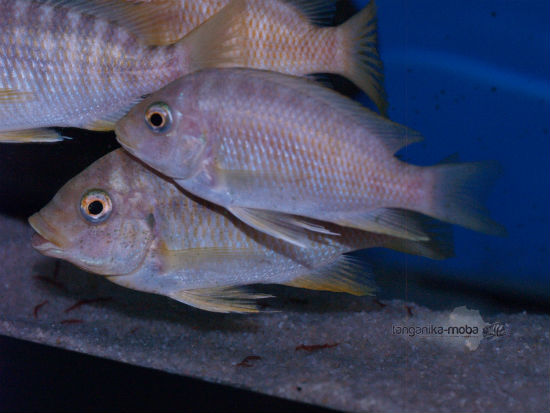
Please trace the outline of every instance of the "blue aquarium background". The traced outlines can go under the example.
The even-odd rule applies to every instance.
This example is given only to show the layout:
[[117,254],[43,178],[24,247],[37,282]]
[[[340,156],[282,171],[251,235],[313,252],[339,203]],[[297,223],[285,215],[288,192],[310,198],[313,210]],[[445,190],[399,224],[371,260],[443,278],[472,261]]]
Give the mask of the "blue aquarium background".
[[[505,238],[494,237],[455,227],[456,257],[447,261],[436,262],[385,251],[376,253],[381,261],[397,268],[406,267],[409,274],[419,273],[457,285],[475,288],[488,292],[547,301],[550,287],[549,274],[549,224],[550,84],[550,1],[490,1],[378,0],[380,54],[385,65],[385,85],[387,89],[391,119],[422,132],[425,142],[412,145],[399,153],[407,160],[419,164],[433,164],[456,152],[461,161],[498,160],[503,168],[503,174],[488,197],[487,205],[494,219],[506,226],[508,234]],[[355,1],[355,6],[363,7],[368,1]]]

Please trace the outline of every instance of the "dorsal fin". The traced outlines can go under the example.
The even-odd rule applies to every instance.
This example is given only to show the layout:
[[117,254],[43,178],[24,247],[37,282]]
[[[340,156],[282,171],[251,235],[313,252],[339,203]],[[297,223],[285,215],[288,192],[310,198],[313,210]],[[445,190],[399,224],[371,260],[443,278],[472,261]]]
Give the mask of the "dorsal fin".
[[286,3],[294,7],[306,18],[313,23],[324,25],[332,23],[332,22],[336,8],[336,0],[282,0]]
[[247,69],[239,69],[247,72],[247,76],[258,78],[265,82],[281,85],[329,106],[340,113],[343,118],[347,118],[364,126],[369,131],[381,138],[381,141],[392,154],[396,152],[400,149],[410,144],[423,140],[422,136],[419,132],[389,120],[368,109],[355,101],[348,98],[334,91],[324,87],[309,79],[281,74],[273,72]]

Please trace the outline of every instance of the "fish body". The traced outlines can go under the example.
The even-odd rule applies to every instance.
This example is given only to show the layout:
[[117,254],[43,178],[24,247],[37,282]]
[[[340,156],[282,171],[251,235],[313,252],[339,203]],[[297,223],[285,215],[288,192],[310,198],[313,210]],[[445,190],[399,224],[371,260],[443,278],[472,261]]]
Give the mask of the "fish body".
[[[11,0],[0,0],[0,93],[0,140],[17,142],[59,140],[60,136],[43,128],[54,126],[63,127],[79,127],[97,130],[111,130],[116,120],[144,95],[151,93],[173,80],[199,67],[204,58],[208,60],[225,28],[232,20],[226,16],[220,16],[221,21],[214,21],[215,27],[202,26],[207,30],[168,46],[151,46],[146,44],[146,34],[159,29],[159,24],[147,15],[148,8],[162,9],[162,5],[145,5],[138,12],[124,2],[115,1]],[[126,27],[122,22],[133,25],[133,31]]]
[[313,233],[309,234],[316,248],[305,250],[252,229],[220,208],[195,199],[182,191],[170,180],[158,174],[120,149],[101,158],[62,187],[49,204],[28,220],[37,233],[33,237],[33,246],[45,255],[69,261],[85,270],[107,276],[109,280],[129,288],[164,295],[197,307],[213,311],[251,311],[256,308],[248,301],[261,296],[248,294],[239,288],[245,285],[259,283],[276,283],[314,289],[364,294],[373,290],[368,278],[358,275],[353,260],[341,254],[358,249],[384,246],[435,258],[444,258],[453,252],[446,234],[437,242],[419,243],[348,229],[340,229],[342,237],[328,237]]
[[[242,3],[242,13],[235,19],[232,28],[233,35],[230,41],[232,45],[216,63],[216,67],[245,67],[279,72],[299,76],[317,73],[329,73],[338,74],[348,78],[364,91],[374,102],[382,113],[386,113],[387,107],[383,85],[383,70],[377,47],[377,20],[374,0],[346,22],[336,27],[321,26],[316,23],[330,16],[334,8],[334,0],[236,0]],[[153,4],[162,4],[166,7],[153,11],[156,19],[164,22],[165,30],[152,33],[152,37],[149,41],[156,44],[170,44],[183,37],[229,4],[233,0],[153,0]],[[151,1],[127,0],[138,7],[150,7]]]
[[[307,240],[301,236],[309,230],[308,223],[284,216],[291,214],[364,230],[417,240],[426,240],[426,235],[409,220],[402,210],[410,210],[486,232],[499,232],[502,228],[488,219],[476,198],[487,191],[481,190],[494,176],[489,164],[463,164],[420,167],[402,162],[393,155],[399,148],[420,139],[420,134],[385,119],[332,91],[306,80],[275,73],[242,69],[223,69],[197,72],[176,81],[144,100],[117,124],[116,132],[120,143],[129,151],[162,173],[174,178],[181,186],[195,195],[224,207],[253,227],[301,246],[307,246]],[[154,115],[167,120],[161,127],[153,125]]]

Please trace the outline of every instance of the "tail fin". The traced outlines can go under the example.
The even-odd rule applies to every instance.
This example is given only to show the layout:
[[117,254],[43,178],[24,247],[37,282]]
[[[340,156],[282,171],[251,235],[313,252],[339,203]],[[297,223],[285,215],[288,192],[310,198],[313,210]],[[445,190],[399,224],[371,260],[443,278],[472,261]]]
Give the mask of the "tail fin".
[[504,227],[490,219],[487,209],[483,205],[489,189],[500,174],[501,168],[497,161],[482,162],[461,163],[453,164],[442,164],[431,167],[433,180],[433,191],[431,204],[425,213],[440,220],[492,235],[504,236],[506,232]]
[[349,79],[365,92],[370,99],[375,103],[382,115],[387,116],[387,106],[386,95],[383,83],[383,65],[378,52],[378,42],[376,8],[374,0],[371,0],[366,7],[343,24],[338,29],[343,40],[343,44],[346,45],[349,52],[349,56],[346,60],[341,74]]

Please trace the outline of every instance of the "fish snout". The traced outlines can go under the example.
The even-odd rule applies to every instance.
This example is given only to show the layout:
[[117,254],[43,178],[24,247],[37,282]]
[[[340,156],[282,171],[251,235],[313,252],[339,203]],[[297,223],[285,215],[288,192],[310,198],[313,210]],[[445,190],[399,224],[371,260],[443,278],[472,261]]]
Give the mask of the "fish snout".
[[39,212],[31,216],[28,220],[29,223],[36,233],[32,236],[32,247],[45,254],[50,253],[60,253],[63,251],[64,247],[68,245],[65,237],[64,237],[50,225],[46,222]]
[[131,144],[129,139],[128,138],[127,130],[125,126],[125,122],[123,120],[118,122],[117,123],[115,127],[115,133],[117,141],[126,149],[130,152],[132,153],[132,150],[136,148]]

